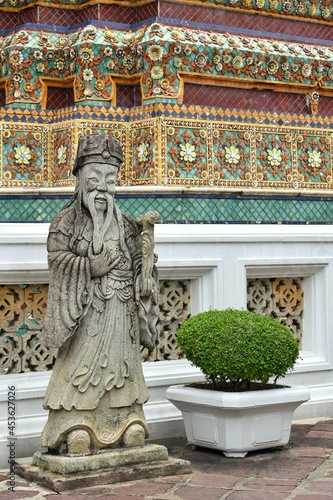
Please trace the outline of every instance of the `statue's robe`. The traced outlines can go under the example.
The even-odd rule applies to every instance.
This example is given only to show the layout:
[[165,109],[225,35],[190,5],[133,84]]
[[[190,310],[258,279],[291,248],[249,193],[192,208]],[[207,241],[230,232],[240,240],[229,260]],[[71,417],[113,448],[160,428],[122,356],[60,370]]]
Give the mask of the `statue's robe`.
[[111,226],[104,238],[104,245],[121,259],[108,274],[99,278],[91,278],[88,254],[91,250],[93,229],[92,219],[87,212],[82,212],[78,235],[73,243],[73,236],[77,222],[75,208],[65,209],[56,217],[51,225],[47,244],[49,255],[50,281],[48,307],[44,328],[46,346],[59,348],[57,358],[46,393],[44,407],[49,410],[49,419],[42,433],[40,445],[53,449],[60,449],[70,431],[79,428],[87,430],[90,436],[92,445],[95,449],[117,446],[125,430],[133,423],[140,423],[148,436],[148,432],[142,407],[149,397],[143,375],[140,351],[140,336],[137,304],[134,299],[135,283],[140,272],[142,247],[139,227],[115,206]]

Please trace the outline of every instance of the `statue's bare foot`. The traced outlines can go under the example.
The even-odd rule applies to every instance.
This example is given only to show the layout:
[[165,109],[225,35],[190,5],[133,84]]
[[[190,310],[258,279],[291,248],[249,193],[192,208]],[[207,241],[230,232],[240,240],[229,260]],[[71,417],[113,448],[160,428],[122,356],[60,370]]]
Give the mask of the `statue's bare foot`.
[[90,437],[87,431],[80,429],[71,431],[68,435],[67,438],[68,453],[74,455],[86,455],[90,453]]
[[145,436],[145,432],[143,428],[140,424],[133,424],[128,427],[123,436],[123,443],[125,447],[143,446],[144,444]]

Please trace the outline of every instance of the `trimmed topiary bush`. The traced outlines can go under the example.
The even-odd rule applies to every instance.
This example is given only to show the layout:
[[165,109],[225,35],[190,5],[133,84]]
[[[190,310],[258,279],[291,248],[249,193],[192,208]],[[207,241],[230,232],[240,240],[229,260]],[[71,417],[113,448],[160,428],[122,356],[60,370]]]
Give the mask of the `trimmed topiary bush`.
[[190,362],[201,369],[208,383],[212,384],[214,389],[241,391],[249,390],[259,383],[260,387],[266,386],[270,378],[274,376],[274,383],[292,369],[299,355],[299,348],[298,343],[288,328],[273,318],[245,310],[229,309],[222,310],[211,310],[195,315],[184,322],[180,327],[177,334],[177,344]]

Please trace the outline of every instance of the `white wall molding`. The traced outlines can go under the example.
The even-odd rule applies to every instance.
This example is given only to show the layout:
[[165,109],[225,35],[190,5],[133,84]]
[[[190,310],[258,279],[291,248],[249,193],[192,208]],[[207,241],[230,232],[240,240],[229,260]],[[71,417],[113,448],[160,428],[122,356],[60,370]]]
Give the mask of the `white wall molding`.
[[[155,225],[156,251],[159,256],[158,266],[161,279],[190,279],[192,314],[211,308],[246,307],[246,277],[302,276],[304,280],[304,329],[302,358],[297,364],[293,373],[287,374],[286,383],[306,385],[310,388],[311,399],[296,411],[294,418],[333,417],[333,327],[332,308],[333,286],[333,226],[329,225],[166,225]],[[13,385],[17,388],[17,451],[20,456],[31,455],[36,448],[39,435],[46,420],[46,413],[41,406],[50,372],[0,375],[0,466],[6,467],[8,425],[7,420],[7,387]],[[48,281],[46,242],[49,224],[0,224],[0,283],[44,283]],[[163,436],[174,435],[183,431],[180,413],[165,397],[166,388],[170,385],[202,379],[202,375],[185,360],[144,363],[144,372],[151,397],[145,408],[148,423],[152,439]]]

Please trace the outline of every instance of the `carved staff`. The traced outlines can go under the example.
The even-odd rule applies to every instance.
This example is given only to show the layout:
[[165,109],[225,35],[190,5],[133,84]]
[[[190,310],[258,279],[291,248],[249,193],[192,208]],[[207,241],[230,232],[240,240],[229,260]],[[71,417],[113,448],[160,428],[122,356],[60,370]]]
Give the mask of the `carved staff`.
[[144,297],[148,297],[152,292],[152,274],[155,261],[154,248],[154,224],[161,221],[160,214],[156,211],[149,211],[145,216],[141,216],[136,219],[136,223],[142,228],[142,258],[141,279],[140,283],[137,283],[136,290],[136,300],[138,301]]

